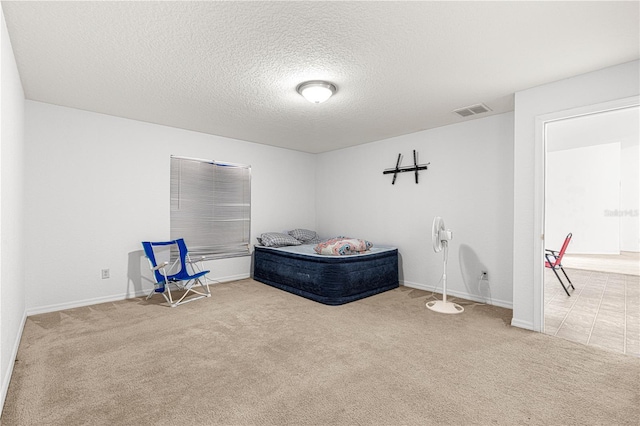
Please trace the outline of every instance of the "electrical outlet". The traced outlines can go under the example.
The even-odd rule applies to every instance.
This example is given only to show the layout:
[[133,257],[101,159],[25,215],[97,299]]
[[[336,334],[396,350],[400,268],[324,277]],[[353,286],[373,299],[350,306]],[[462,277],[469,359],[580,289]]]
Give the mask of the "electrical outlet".
[[102,269],[101,271],[101,275],[102,279],[106,279],[110,278],[110,276],[109,269]]

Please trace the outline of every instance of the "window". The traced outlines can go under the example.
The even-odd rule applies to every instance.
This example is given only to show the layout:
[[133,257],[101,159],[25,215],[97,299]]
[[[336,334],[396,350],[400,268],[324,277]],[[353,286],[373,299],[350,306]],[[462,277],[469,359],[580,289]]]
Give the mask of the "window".
[[249,166],[186,158],[171,156],[170,196],[170,231],[171,239],[184,238],[191,255],[214,259],[249,255],[250,221],[250,211],[251,203],[250,190],[251,170]]

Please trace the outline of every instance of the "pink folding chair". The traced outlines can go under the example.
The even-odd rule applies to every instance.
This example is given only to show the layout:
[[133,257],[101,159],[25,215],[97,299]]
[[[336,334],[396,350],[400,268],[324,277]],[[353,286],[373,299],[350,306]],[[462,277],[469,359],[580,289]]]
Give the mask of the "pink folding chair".
[[566,237],[564,242],[559,252],[553,250],[545,249],[545,267],[552,269],[567,295],[571,296],[568,290],[568,286],[565,286],[557,271],[561,270],[569,284],[569,285],[574,291],[576,287],[574,287],[562,266],[561,262],[567,248],[572,237],[572,233],[569,233]]

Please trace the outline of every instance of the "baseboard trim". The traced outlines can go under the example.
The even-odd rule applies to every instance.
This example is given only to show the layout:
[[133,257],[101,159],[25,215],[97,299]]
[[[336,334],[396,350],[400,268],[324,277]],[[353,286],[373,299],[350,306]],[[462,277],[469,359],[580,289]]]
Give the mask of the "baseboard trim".
[[227,282],[236,281],[244,279],[250,278],[250,274],[248,273],[242,273],[244,274],[239,274],[211,279],[209,281],[210,284],[214,284]]
[[511,324],[512,326],[520,328],[529,330],[534,331],[533,323],[527,321],[523,321],[515,318],[512,318]]
[[[114,295],[81,300],[49,305],[34,307],[27,309],[26,316],[30,316],[35,315],[88,306],[104,303],[114,302],[139,297],[146,296],[151,290],[151,288],[130,293],[130,292]],[[249,278],[249,273],[224,277],[220,277],[209,280],[209,285],[215,285],[221,283],[239,280],[242,279]]]
[[[492,305],[510,309],[513,307],[512,302],[507,301],[498,299],[487,300],[479,296],[470,294],[463,292],[448,289],[446,295],[473,301],[480,303]],[[405,286],[421,290],[428,291],[433,292],[431,291],[440,290],[436,292],[441,294],[442,290],[440,286],[438,288],[420,283],[418,283],[407,281],[403,281],[401,284]]]
[[[14,342],[10,358],[10,364],[9,364],[5,375],[2,379],[2,385],[0,397],[0,417],[2,412],[8,391],[17,356],[18,351],[26,321],[28,315],[27,314],[26,309],[23,314],[15,342]],[[2,423],[0,419],[0,424]]]

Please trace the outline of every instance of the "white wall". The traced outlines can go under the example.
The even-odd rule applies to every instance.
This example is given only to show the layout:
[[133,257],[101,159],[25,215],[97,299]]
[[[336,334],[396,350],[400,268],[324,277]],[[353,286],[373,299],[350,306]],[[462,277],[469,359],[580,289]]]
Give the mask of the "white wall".
[[620,143],[610,143],[550,152],[547,153],[546,168],[545,238],[546,248],[559,250],[568,232],[574,234],[566,252],[586,254],[620,254],[620,221],[618,216],[607,216],[604,211],[617,210],[620,205]]
[[[262,232],[298,227],[315,227],[314,155],[252,143],[35,102],[27,100],[26,105],[26,195],[26,251],[39,267],[27,269],[27,309],[30,314],[134,296],[151,288],[151,284],[140,275],[149,276],[140,241],[169,239],[169,178],[170,154],[252,165],[252,242]],[[242,257],[209,262],[213,279],[230,280],[249,276],[251,257]],[[101,279],[100,270],[110,268],[111,279]]]
[[622,142],[621,155],[621,172],[620,195],[621,199],[619,212],[620,232],[620,251],[640,252],[640,144],[638,144],[638,137],[635,144],[627,143]]
[[0,9],[1,26],[0,31],[0,81],[0,197],[0,326],[0,407],[3,407],[26,315],[25,308],[25,290],[23,246],[23,138],[24,116],[24,95],[6,26],[4,15]]
[[563,111],[626,98],[639,95],[639,61],[627,63],[515,93],[514,148],[514,200],[513,281],[514,285],[513,300],[513,325],[540,331],[542,318],[541,297],[542,263],[543,243],[541,237],[542,232],[543,166],[543,139],[535,135],[542,123],[536,121],[543,116]]
[[[318,155],[316,184],[318,230],[322,236],[346,235],[370,240],[375,244],[398,246],[401,257],[401,281],[404,285],[431,290],[436,284],[441,290],[442,254],[432,251],[431,229],[433,216],[442,216],[454,235],[451,244],[447,277],[449,294],[467,297],[477,300],[487,300],[490,294],[492,303],[503,306],[511,306],[512,294],[511,246],[512,242],[512,198],[513,114],[509,113],[394,138]],[[419,184],[415,184],[413,173],[400,173],[394,186],[391,175],[382,175],[383,169],[394,168],[398,153],[404,155],[403,166],[413,164],[412,152],[414,148],[418,153],[418,164],[430,162],[428,170],[419,172]],[[489,272],[489,282],[479,283],[478,279],[483,268]]]
[[[606,234],[611,237],[611,232],[616,232],[619,243],[611,253],[622,251],[640,252],[640,218],[639,214],[640,194],[640,106],[630,107],[611,110],[553,121],[546,125],[546,136],[547,162],[559,151],[616,143],[620,144],[619,170],[619,185],[608,191],[619,193],[620,201],[616,205],[614,200],[607,204],[601,202],[608,194],[597,196],[589,189],[600,183],[596,175],[606,178],[609,171],[614,169],[613,165],[605,167],[596,157],[592,166],[587,166],[589,179],[597,181],[588,185],[573,179],[574,183],[578,190],[590,192],[589,204],[569,203],[569,207],[580,217],[584,209],[591,209],[592,214],[596,213],[595,204],[600,203],[599,210],[593,219],[601,224],[591,226],[601,230],[618,226],[614,231],[608,230]],[[602,245],[597,243],[591,230],[581,230],[586,232],[576,233],[568,251],[570,253],[602,253]],[[545,224],[545,238],[548,244],[567,234],[566,228],[556,232],[548,227],[557,223],[553,212],[549,212],[551,203],[556,203],[556,197],[548,192],[554,188],[547,188]],[[549,175],[555,172],[555,168],[547,163],[547,179],[562,184],[566,179],[549,179]],[[562,200],[574,196],[576,187],[560,195],[558,199]],[[560,164],[560,168],[572,167],[576,159],[569,155],[568,161]],[[589,244],[592,248],[580,247],[581,240],[585,237],[595,241]]]

